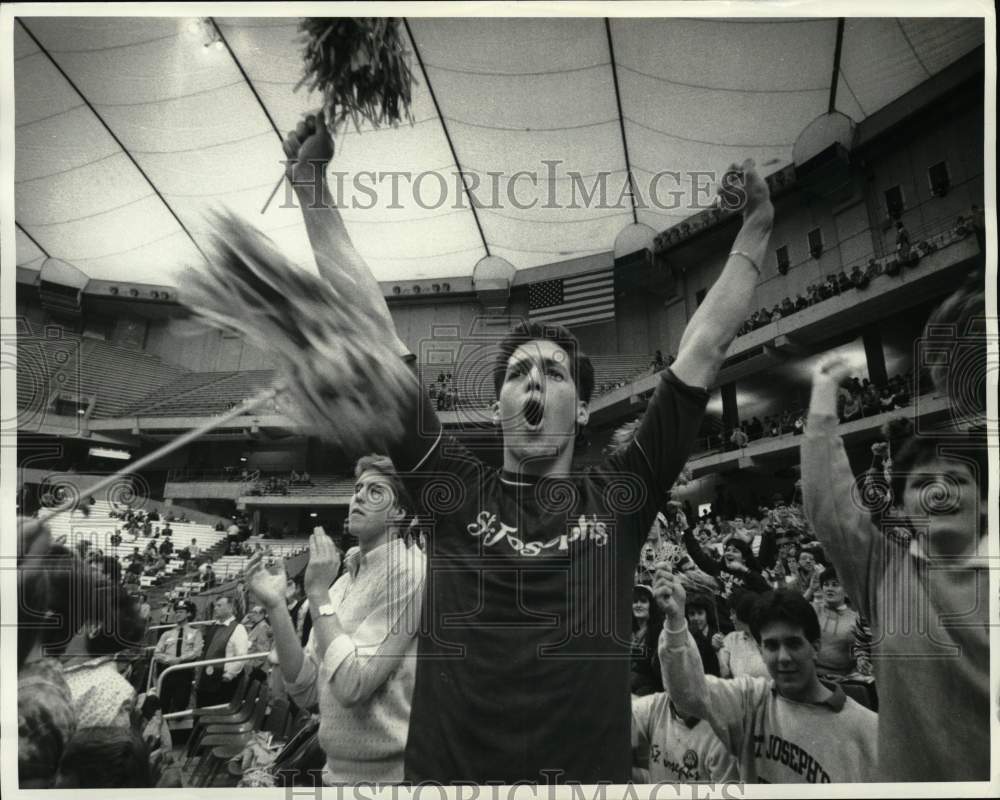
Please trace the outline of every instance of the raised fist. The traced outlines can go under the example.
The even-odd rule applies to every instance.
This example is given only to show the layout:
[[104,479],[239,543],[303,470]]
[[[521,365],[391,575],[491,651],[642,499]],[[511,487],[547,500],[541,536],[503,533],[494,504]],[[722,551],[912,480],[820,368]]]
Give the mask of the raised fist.
[[289,133],[282,144],[287,160],[285,174],[292,184],[304,184],[315,185],[314,169],[319,169],[324,172],[335,151],[334,143],[326,126],[324,112],[306,115],[293,132]]
[[670,627],[676,629],[679,623],[685,619],[686,592],[682,584],[681,577],[674,573],[669,563],[661,562],[656,567],[652,588],[654,597],[661,611],[670,622]]
[[759,211],[766,211],[773,215],[773,210],[770,199],[770,190],[764,178],[758,173],[753,159],[747,159],[741,164],[730,164],[718,188],[719,204],[725,210],[741,210],[745,218]]
[[813,383],[828,382],[838,386],[851,377],[852,372],[851,368],[845,359],[839,355],[832,355],[824,358],[818,363],[813,372]]

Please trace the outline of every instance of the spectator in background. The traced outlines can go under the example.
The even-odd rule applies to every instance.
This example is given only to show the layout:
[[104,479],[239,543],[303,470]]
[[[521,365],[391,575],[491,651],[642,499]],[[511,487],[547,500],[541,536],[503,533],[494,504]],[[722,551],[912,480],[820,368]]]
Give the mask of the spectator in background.
[[196,560],[200,555],[201,551],[197,543],[197,539],[192,537],[190,544],[187,549],[190,557],[192,560]]
[[[216,599],[214,609],[214,624],[206,628],[203,660],[242,656],[248,653],[249,639],[246,629],[234,617],[232,600],[226,596],[221,596]],[[209,665],[202,668],[196,691],[199,706],[214,705],[227,703],[232,697],[240,676],[246,665],[242,660],[223,664]]]
[[638,584],[633,587],[632,622],[632,653],[631,694],[638,696],[642,696],[662,691],[662,682],[656,648],[662,626],[662,616],[653,601],[651,588],[642,584]]
[[856,611],[847,605],[844,590],[835,569],[827,568],[819,579],[820,589],[815,605],[821,632],[820,648],[816,662],[817,673],[822,677],[838,681],[851,675],[863,673],[865,667],[859,666],[859,655],[867,656],[859,644],[863,637],[860,632],[863,626]]
[[719,676],[719,664],[716,649],[713,640],[719,632],[714,599],[705,595],[697,594],[690,597],[686,609],[687,623],[698,649],[704,673]]
[[243,623],[247,630],[249,641],[248,653],[262,653],[262,658],[247,662],[247,665],[251,672],[252,677],[257,677],[266,680],[271,666],[267,657],[273,646],[273,635],[269,624],[266,620],[266,612],[263,606],[254,604],[249,610]]
[[173,553],[174,548],[171,536],[170,535],[169,530],[164,531],[164,538],[159,547],[159,554],[165,558],[169,558]]
[[142,620],[144,625],[148,625],[152,615],[152,609],[147,596],[144,592],[138,595],[139,611],[139,615]]
[[760,646],[751,633],[751,624],[759,595],[752,592],[743,591],[734,594],[730,599],[730,615],[735,630],[722,637],[718,652],[719,676],[723,678],[738,678],[744,675],[751,677],[768,677],[769,674],[760,651]]
[[859,265],[855,265],[852,270],[850,277],[850,281],[853,287],[860,290],[867,288],[870,282],[870,277],[867,273],[862,271]]
[[908,264],[912,258],[910,237],[908,232],[901,221],[897,221],[895,225],[896,229],[896,252],[898,261],[902,264]]
[[[157,643],[153,656],[153,663],[161,670],[169,666],[201,659],[204,648],[204,640],[200,630],[192,625],[197,615],[197,605],[191,601],[184,601],[174,604],[172,621],[175,626],[163,633]],[[189,707],[194,676],[194,670],[179,670],[166,674],[163,681],[160,700],[166,713],[182,710]]]
[[730,442],[737,448],[740,449],[745,448],[749,442],[749,437],[746,432],[742,427],[739,427],[734,429],[730,438]]
[[651,372],[659,372],[666,368],[666,363],[664,360],[661,350],[657,349],[654,358],[650,365]]

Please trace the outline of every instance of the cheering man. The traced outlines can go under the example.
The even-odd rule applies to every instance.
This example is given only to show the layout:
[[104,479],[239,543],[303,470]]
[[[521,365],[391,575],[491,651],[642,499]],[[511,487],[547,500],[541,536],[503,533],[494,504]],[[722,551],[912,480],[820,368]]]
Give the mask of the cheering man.
[[[490,469],[444,431],[415,379],[405,425],[406,434],[389,453],[427,525],[429,560],[405,769],[409,781],[469,782],[628,781],[630,774],[630,589],[641,546],[659,508],[691,450],[717,369],[750,309],[774,216],[766,183],[749,162],[731,169],[721,187],[728,206],[743,205],[743,224],[723,271],[687,325],[675,362],[663,372],[633,443],[592,472],[576,473],[572,467],[576,435],[588,420],[594,370],[571,333],[558,325],[520,324],[501,342],[494,372],[493,420],[503,439],[503,469]],[[380,287],[352,245],[331,199],[323,173],[334,148],[321,117],[306,119],[286,140],[287,174],[296,190],[320,272],[339,285],[353,281],[357,301],[382,323],[403,358],[409,349],[399,340]]]

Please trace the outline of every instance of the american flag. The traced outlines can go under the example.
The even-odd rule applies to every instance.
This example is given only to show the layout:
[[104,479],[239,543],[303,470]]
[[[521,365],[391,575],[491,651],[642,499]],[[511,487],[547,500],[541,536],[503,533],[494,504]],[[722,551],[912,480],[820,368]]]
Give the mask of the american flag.
[[570,277],[550,280],[529,284],[529,321],[556,323],[570,327],[577,327],[614,319],[614,267],[604,269]]

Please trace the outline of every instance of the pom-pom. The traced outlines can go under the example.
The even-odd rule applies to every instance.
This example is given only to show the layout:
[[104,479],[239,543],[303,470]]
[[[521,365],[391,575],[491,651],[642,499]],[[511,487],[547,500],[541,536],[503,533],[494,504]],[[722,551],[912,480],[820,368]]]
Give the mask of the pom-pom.
[[305,73],[295,90],[303,85],[323,95],[326,118],[332,131],[350,116],[358,129],[362,119],[376,126],[397,124],[404,118],[412,122],[410,111],[413,77],[409,64],[409,54],[404,47],[398,18],[333,18],[305,18],[299,26],[304,46],[303,53]]
[[206,270],[188,272],[181,300],[197,315],[218,329],[235,332],[272,357],[280,376],[278,385],[295,408],[288,411],[319,436],[355,454],[364,450],[385,451],[390,443],[403,436],[402,408],[416,396],[414,375],[386,342],[390,339],[378,319],[361,311],[347,286],[336,286],[296,267],[285,258],[265,236],[232,215],[215,215],[214,256]]

